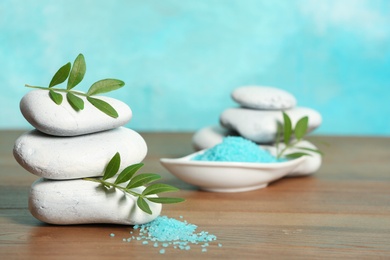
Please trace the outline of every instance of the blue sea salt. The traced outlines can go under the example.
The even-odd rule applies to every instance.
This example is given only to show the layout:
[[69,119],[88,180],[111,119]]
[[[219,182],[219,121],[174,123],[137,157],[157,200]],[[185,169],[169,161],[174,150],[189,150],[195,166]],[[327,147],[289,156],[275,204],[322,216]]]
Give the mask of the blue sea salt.
[[202,153],[199,154],[192,158],[192,160],[207,161],[214,161],[237,162],[245,162],[270,163],[277,162],[277,159],[267,151],[260,147],[255,143],[249,140],[239,136],[228,136],[223,139],[222,143],[218,144]]
[[159,242],[161,243],[161,247],[163,247],[160,251],[161,255],[165,253],[165,248],[168,248],[170,245],[174,248],[178,248],[182,250],[190,250],[191,248],[190,244],[197,244],[202,243],[202,252],[206,252],[205,248],[209,246],[209,242],[214,241],[218,238],[217,237],[205,231],[203,231],[196,233],[197,226],[186,221],[180,221],[173,218],[169,218],[166,216],[159,216],[153,221],[145,224],[139,225],[135,225],[134,229],[139,230],[140,235],[136,240],[143,240],[143,245],[148,240],[156,242],[152,245],[155,247],[159,247]]

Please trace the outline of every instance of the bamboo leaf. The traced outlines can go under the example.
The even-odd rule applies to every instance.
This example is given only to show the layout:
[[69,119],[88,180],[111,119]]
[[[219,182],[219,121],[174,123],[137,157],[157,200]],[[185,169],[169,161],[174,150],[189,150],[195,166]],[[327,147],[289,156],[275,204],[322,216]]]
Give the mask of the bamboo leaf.
[[311,156],[311,154],[302,152],[294,152],[296,153],[291,153],[283,155],[286,156],[284,157],[290,159],[294,159],[304,156]]
[[148,204],[145,199],[141,198],[143,197],[138,197],[137,202],[137,206],[143,211],[149,214],[152,214],[152,212]]
[[144,174],[140,174],[131,179],[127,186],[125,187],[128,189],[139,187],[146,184],[150,183],[157,180],[161,178],[161,176],[157,174],[151,173],[142,173]]
[[123,81],[115,79],[104,79],[96,82],[91,86],[87,93],[88,96],[104,93],[106,93],[120,88],[124,86],[125,84]]
[[156,194],[166,192],[174,192],[180,190],[177,188],[167,184],[158,183],[150,185],[146,188],[145,189],[142,193],[142,195],[146,196],[147,195]]
[[287,146],[289,143],[291,138],[292,132],[292,125],[290,117],[284,112],[283,113],[283,119],[284,121],[283,126],[284,142]]
[[86,65],[84,57],[82,54],[79,54],[76,58],[73,64],[73,66],[70,72],[67,85],[67,89],[69,90],[73,88],[78,84],[81,82],[84,77],[86,70]]
[[56,92],[52,90],[49,90],[49,95],[52,100],[58,105],[60,105],[61,104],[63,100],[63,96],[59,93]]
[[64,82],[68,77],[71,68],[71,64],[69,61],[68,63],[64,65],[56,72],[51,81],[49,85],[49,89],[50,88],[54,86]]
[[178,203],[183,202],[186,200],[182,198],[160,197],[150,198],[148,197],[147,199],[152,202],[156,203],[167,204]]
[[104,180],[108,179],[112,177],[118,172],[120,165],[121,160],[120,156],[121,155],[117,152],[112,158],[107,165],[104,172],[103,179]]
[[117,112],[111,105],[104,101],[100,99],[89,97],[87,97],[87,100],[94,106],[98,109],[106,114],[111,117],[116,118],[118,117],[118,113]]
[[301,140],[303,138],[307,131],[308,127],[308,117],[306,116],[302,118],[297,122],[297,123],[295,127],[294,133],[296,138],[299,140]]
[[139,164],[134,164],[127,167],[120,173],[115,181],[115,184],[118,184],[123,183],[130,180],[133,176],[144,164],[142,163],[137,163]]
[[85,109],[84,108],[84,101],[79,97],[69,92],[68,92],[66,96],[69,103],[72,107],[73,109],[77,111]]

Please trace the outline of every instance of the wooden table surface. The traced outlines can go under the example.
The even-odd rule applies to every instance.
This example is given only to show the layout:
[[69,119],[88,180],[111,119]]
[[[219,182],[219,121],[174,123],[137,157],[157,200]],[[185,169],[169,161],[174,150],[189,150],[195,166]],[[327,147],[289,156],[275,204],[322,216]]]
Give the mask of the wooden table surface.
[[[162,215],[181,220],[180,215],[189,222],[198,226],[198,231],[206,231],[217,236],[217,241],[211,243],[206,252],[201,252],[200,246],[193,246],[189,251],[170,248],[163,254],[151,245],[143,245],[141,241],[123,242],[122,237],[128,237],[132,227],[117,225],[86,225],[64,226],[47,225],[35,219],[28,211],[27,204],[29,187],[37,177],[29,173],[16,163],[12,154],[13,143],[23,131],[0,131],[1,148],[0,153],[0,259],[105,259],[206,259],[210,258],[227,259],[343,259],[347,258],[370,259],[390,259],[390,138],[382,137],[338,137],[314,136],[307,138],[325,152],[322,166],[317,173],[309,177],[285,178],[275,182],[266,188],[254,191],[241,193],[214,193],[202,191],[175,178],[160,165],[159,158],[164,157],[174,158],[183,156],[193,152],[190,133],[142,133],[149,147],[149,152],[143,170],[161,173],[165,182],[181,188],[180,192],[173,195],[186,198],[184,204],[164,205]],[[116,237],[110,237],[110,233],[115,233]]]

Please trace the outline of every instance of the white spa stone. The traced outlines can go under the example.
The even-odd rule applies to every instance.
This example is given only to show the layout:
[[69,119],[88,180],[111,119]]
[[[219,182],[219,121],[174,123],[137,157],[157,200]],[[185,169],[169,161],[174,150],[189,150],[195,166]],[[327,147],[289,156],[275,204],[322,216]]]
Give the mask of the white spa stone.
[[63,92],[63,101],[61,105],[57,105],[50,99],[48,90],[33,90],[26,94],[22,99],[20,103],[20,108],[23,115],[28,122],[37,129],[44,133],[57,136],[74,136],[112,129],[126,124],[132,117],[132,111],[128,105],[116,99],[102,96],[98,96],[97,98],[107,102],[114,107],[118,114],[118,118],[112,118],[99,110],[88,102],[85,97],[81,97],[84,101],[84,109],[80,111],[75,111],[66,100],[66,96]]
[[20,136],[16,141],[14,147],[14,156],[18,163],[30,172],[38,176],[50,179],[71,179],[96,176],[102,176],[104,170],[106,166],[115,153],[119,151],[121,158],[121,170],[130,165],[141,162],[145,157],[147,153],[147,146],[144,139],[136,132],[123,126],[115,129],[105,131],[86,135],[71,137],[60,137],[47,135],[35,130],[30,131]]
[[[153,214],[150,215],[144,212],[136,206],[136,198],[119,190],[113,189],[108,190],[104,188],[98,183],[85,180],[75,180],[57,181],[40,178],[32,184],[29,195],[29,209],[32,215],[39,220],[47,223],[63,225],[78,224],[85,224],[102,223],[132,225],[137,224],[143,224],[154,220],[160,213],[162,208],[161,204],[153,203],[148,202]],[[144,190],[143,186],[139,191]]]
[[244,86],[238,88],[233,91],[231,95],[233,100],[235,101],[243,107],[255,109],[276,110],[289,109],[294,107],[297,102],[295,97],[287,91],[273,87],[259,86]]
[[214,126],[211,126],[205,127],[195,132],[195,133],[192,138],[192,144],[195,150],[201,150],[210,148],[222,142],[222,139],[228,135],[232,135],[232,133],[228,130],[218,125]]
[[[255,142],[263,144],[266,143],[271,143],[275,141],[277,130],[277,122],[283,122],[283,116],[281,111],[273,111],[257,110],[241,108],[229,108],[222,112],[220,119],[221,125],[226,128],[236,131],[239,135]],[[301,107],[296,107],[285,111],[291,119],[293,127],[299,119],[307,115],[309,119],[308,128],[308,133],[319,127],[322,121],[321,115],[313,109]]]

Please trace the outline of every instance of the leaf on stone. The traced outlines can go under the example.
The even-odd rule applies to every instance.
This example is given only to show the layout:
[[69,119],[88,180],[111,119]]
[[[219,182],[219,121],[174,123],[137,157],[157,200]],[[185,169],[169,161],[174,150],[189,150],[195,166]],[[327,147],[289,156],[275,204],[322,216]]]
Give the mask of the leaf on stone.
[[283,124],[283,128],[284,142],[287,146],[289,143],[291,138],[292,132],[292,125],[290,117],[284,112],[283,113],[283,119],[284,123]]
[[151,173],[142,173],[144,174],[140,174],[131,179],[130,181],[126,187],[128,189],[134,188],[142,186],[157,180],[161,178],[161,176],[157,174]]
[[118,184],[126,182],[130,180],[134,175],[144,164],[142,163],[137,163],[139,164],[134,164],[127,167],[120,173],[115,181],[115,184]]
[[140,197],[138,197],[137,202],[137,206],[143,211],[149,214],[152,214],[152,212],[148,204],[144,198]]
[[311,156],[311,154],[302,152],[295,152],[293,153],[285,154],[284,157],[290,159],[294,159],[304,156]]
[[63,96],[59,93],[56,92],[52,90],[49,90],[49,95],[52,100],[53,101],[58,105],[60,105],[61,104],[63,100]]
[[84,108],[84,101],[79,97],[70,92],[68,92],[67,95],[67,99],[69,103],[72,107],[73,109],[77,111],[85,109]]
[[73,88],[78,84],[81,82],[84,77],[86,70],[86,65],[84,57],[82,54],[79,54],[76,58],[73,64],[73,66],[70,72],[67,85],[67,89],[69,90]]
[[64,65],[56,72],[51,81],[49,85],[49,89],[50,88],[61,83],[62,83],[68,78],[71,67],[71,63],[69,61],[68,63]]
[[103,180],[104,180],[108,179],[112,177],[118,172],[120,165],[121,160],[120,156],[121,155],[117,152],[112,158],[107,165],[104,172],[103,176]]
[[104,79],[96,82],[90,87],[87,93],[88,96],[95,95],[103,93],[106,93],[120,88],[124,86],[125,84],[123,81],[115,79]]
[[100,99],[89,97],[87,97],[87,100],[94,106],[98,109],[106,114],[111,117],[116,118],[118,117],[118,114],[116,110],[108,103]]
[[296,138],[299,140],[301,140],[303,138],[307,131],[308,127],[308,117],[306,116],[302,118],[297,122],[297,123],[295,127],[294,133]]
[[147,199],[152,202],[156,203],[167,204],[178,203],[183,202],[186,200],[182,198],[163,197],[158,197],[152,198],[148,197]]
[[146,196],[147,195],[156,194],[166,192],[174,192],[180,190],[177,188],[167,184],[158,183],[150,185],[146,188],[145,189],[142,193],[142,195]]

